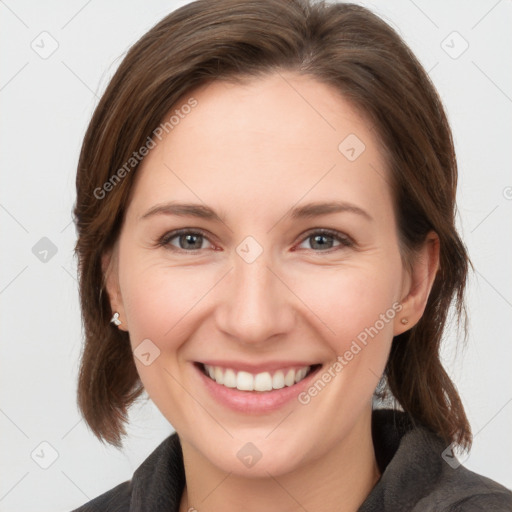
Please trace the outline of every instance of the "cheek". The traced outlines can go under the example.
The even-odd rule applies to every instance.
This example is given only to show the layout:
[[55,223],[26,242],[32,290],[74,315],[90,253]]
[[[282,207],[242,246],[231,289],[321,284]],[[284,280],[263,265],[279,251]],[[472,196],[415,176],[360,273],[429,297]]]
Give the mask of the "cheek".
[[[126,267],[131,271],[125,273],[121,288],[131,343],[138,374],[147,393],[175,428],[186,430],[186,425],[194,420],[190,416],[193,410],[183,397],[183,388],[176,383],[185,382],[187,378],[186,369],[180,357],[182,350],[191,333],[191,320],[197,321],[197,313],[204,304],[208,290],[212,288],[205,275],[192,268],[175,268],[132,261],[130,268],[127,260]],[[150,353],[148,365],[141,356],[146,352]]]
[[[358,351],[357,347],[352,344],[356,341],[363,348],[369,347],[369,341],[376,339],[390,342],[393,336],[394,319],[401,307],[397,301],[398,295],[399,267],[390,263],[384,272],[380,267],[372,266],[353,268],[341,268],[312,273],[298,280],[298,296],[303,298],[310,311],[314,313],[313,321],[337,356],[349,350]],[[387,353],[387,343],[380,343],[373,351],[381,354]]]
[[[165,338],[167,346],[172,344],[174,340],[179,340],[182,327],[186,324],[186,316],[193,312],[194,307],[205,297],[212,286],[204,274],[198,272],[194,267],[175,269],[158,265],[150,265],[137,272],[137,266],[131,266],[132,271],[126,278],[122,286],[123,300],[132,341],[136,346],[137,340],[148,338],[153,340],[159,346]],[[173,348],[168,346],[165,349]]]
[[334,435],[339,438],[369,403],[384,371],[393,339],[394,321],[402,307],[398,302],[401,267],[392,259],[382,266],[375,263],[348,268],[336,269],[331,272],[318,272],[301,281],[300,293],[314,315],[309,314],[311,321],[322,340],[332,350],[332,360],[304,392],[298,397],[308,414],[320,419],[324,422],[338,425],[336,432],[325,436],[327,445]]

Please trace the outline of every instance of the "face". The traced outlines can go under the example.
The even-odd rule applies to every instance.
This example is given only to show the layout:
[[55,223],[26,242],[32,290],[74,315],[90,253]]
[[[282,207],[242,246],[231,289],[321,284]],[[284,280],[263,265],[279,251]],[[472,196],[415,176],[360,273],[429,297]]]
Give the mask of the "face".
[[139,375],[151,399],[176,430],[189,454],[224,471],[254,476],[286,474],[351,441],[357,444],[363,424],[368,425],[373,393],[385,366],[393,336],[405,330],[400,321],[407,274],[402,264],[388,175],[379,143],[371,126],[336,90],[309,77],[289,73],[256,79],[243,85],[218,81],[191,92],[197,103],[155,146],[140,165],[114,257],[116,270],[109,276],[109,293],[130,338]]

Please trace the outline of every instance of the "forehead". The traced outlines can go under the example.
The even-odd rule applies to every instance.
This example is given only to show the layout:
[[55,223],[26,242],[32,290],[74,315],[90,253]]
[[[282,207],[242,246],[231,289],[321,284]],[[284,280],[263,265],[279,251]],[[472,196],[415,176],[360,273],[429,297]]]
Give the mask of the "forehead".
[[[182,98],[165,117],[163,123],[173,115],[174,122],[145,158],[138,170],[130,208],[138,213],[156,203],[173,199],[204,202],[216,208],[261,211],[263,206],[270,216],[277,214],[279,210],[300,202],[302,198],[312,201],[319,199],[346,200],[352,199],[374,208],[385,199],[390,207],[390,192],[380,142],[370,123],[334,88],[311,77],[277,73],[263,78],[257,78],[241,84],[217,81],[193,90]],[[183,108],[192,99],[195,103],[194,108]]]

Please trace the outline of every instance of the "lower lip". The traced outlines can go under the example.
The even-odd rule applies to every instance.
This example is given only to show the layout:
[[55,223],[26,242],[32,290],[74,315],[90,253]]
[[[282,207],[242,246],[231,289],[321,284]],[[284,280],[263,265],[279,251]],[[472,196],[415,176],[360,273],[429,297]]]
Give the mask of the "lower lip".
[[193,364],[195,370],[198,374],[203,384],[216,401],[232,410],[249,414],[260,414],[274,411],[279,409],[287,403],[297,398],[297,396],[309,386],[311,381],[316,374],[321,370],[321,366],[312,371],[307,377],[294,385],[275,390],[263,392],[255,391],[242,391],[235,388],[229,388],[218,383],[204,374],[198,364]]

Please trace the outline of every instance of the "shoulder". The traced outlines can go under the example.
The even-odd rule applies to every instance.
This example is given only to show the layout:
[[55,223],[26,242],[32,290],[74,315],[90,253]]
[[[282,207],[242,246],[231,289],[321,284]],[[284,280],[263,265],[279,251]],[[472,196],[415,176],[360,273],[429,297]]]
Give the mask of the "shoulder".
[[484,510],[493,512],[512,511],[512,491],[493,480],[470,470],[459,462],[445,442],[436,435],[428,430],[417,426],[404,436],[401,443],[402,452],[396,454],[402,456],[403,461],[408,458],[412,467],[412,480],[417,482],[416,487],[423,495],[416,505],[415,511],[475,512]]
[[443,512],[512,511],[512,492],[497,482],[476,473],[461,465],[445,442],[431,431],[419,425],[415,425],[405,413],[383,409],[374,415],[373,433],[377,459],[382,471],[381,478],[361,508],[361,512],[410,510],[416,512]]
[[144,510],[148,512],[159,512],[163,510],[173,510],[179,501],[185,483],[185,479],[181,447],[177,434],[173,433],[161,442],[140,465],[134,473],[132,479],[124,482],[70,512],[128,512],[132,510]]
[[126,481],[100,495],[71,512],[128,512],[130,507],[132,484],[131,486],[131,481]]
[[[443,469],[431,491],[425,498],[425,505],[435,503],[440,511],[453,512],[475,512],[479,511],[508,512],[512,511],[512,492],[497,482],[484,476],[471,471],[463,466],[459,466],[455,469],[449,466]],[[424,510],[430,510],[426,506]]]
[[[421,452],[427,465],[417,474],[426,476],[430,483],[425,486],[429,491],[424,498],[425,504],[436,504],[436,510],[451,512],[496,511],[512,511],[512,492],[501,484],[489,478],[468,469],[457,460],[450,446],[446,446],[444,441],[434,434],[425,429],[419,428],[408,434],[413,438],[411,445]],[[425,510],[432,509],[425,506]],[[424,501],[420,500],[419,505]]]

